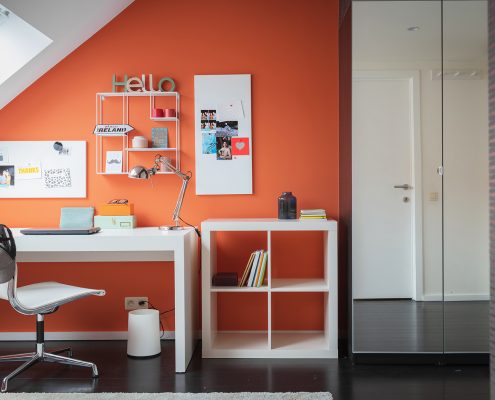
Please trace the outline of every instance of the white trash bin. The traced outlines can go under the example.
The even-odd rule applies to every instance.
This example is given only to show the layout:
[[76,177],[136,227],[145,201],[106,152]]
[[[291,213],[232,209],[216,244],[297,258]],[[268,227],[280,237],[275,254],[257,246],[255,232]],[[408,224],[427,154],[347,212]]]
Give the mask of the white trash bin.
[[127,353],[129,357],[143,358],[147,358],[159,356],[161,352],[160,337],[159,310],[150,309],[139,309],[128,312],[128,332]]

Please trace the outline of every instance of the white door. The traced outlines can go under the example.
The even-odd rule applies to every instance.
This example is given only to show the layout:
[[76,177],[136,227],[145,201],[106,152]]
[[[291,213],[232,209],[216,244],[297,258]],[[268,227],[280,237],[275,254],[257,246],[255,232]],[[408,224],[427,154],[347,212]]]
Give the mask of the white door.
[[416,298],[416,291],[421,282],[421,271],[416,270],[421,263],[420,246],[416,249],[416,243],[420,244],[420,217],[421,204],[420,197],[416,200],[421,191],[420,172],[420,157],[418,99],[417,93],[418,75],[413,72],[398,72],[377,71],[353,73],[352,135],[353,191],[352,241],[353,299],[404,298]]

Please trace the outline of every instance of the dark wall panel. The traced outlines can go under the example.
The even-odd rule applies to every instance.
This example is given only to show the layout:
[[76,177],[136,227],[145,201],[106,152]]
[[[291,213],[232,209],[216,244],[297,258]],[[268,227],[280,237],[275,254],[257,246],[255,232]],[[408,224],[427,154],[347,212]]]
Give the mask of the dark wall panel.
[[495,399],[495,1],[488,1],[489,35],[489,158],[490,200],[490,255],[491,277],[490,314],[490,352],[491,399]]

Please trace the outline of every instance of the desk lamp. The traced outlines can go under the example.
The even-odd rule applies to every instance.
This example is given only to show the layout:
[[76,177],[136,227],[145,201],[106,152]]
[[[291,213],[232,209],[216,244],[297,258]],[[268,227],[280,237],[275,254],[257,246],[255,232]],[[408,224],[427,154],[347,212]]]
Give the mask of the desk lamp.
[[177,201],[173,216],[174,225],[170,226],[160,226],[159,230],[177,230],[182,229],[179,222],[180,220],[180,212],[188,183],[192,176],[191,172],[184,173],[176,168],[171,164],[169,159],[158,154],[155,158],[154,165],[149,169],[139,165],[134,167],[129,171],[128,176],[129,178],[138,179],[149,179],[160,170],[160,166],[168,168],[180,178],[182,179],[182,186]]

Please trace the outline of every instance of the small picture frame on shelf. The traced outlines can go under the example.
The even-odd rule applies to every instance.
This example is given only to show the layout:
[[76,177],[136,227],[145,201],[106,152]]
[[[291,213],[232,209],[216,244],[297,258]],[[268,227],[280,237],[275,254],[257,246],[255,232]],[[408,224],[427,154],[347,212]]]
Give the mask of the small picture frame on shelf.
[[152,148],[168,148],[168,128],[164,127],[156,127],[152,128]]
[[121,151],[106,151],[106,155],[105,172],[109,174],[113,174],[111,173],[117,174],[122,173],[122,168],[123,152]]

